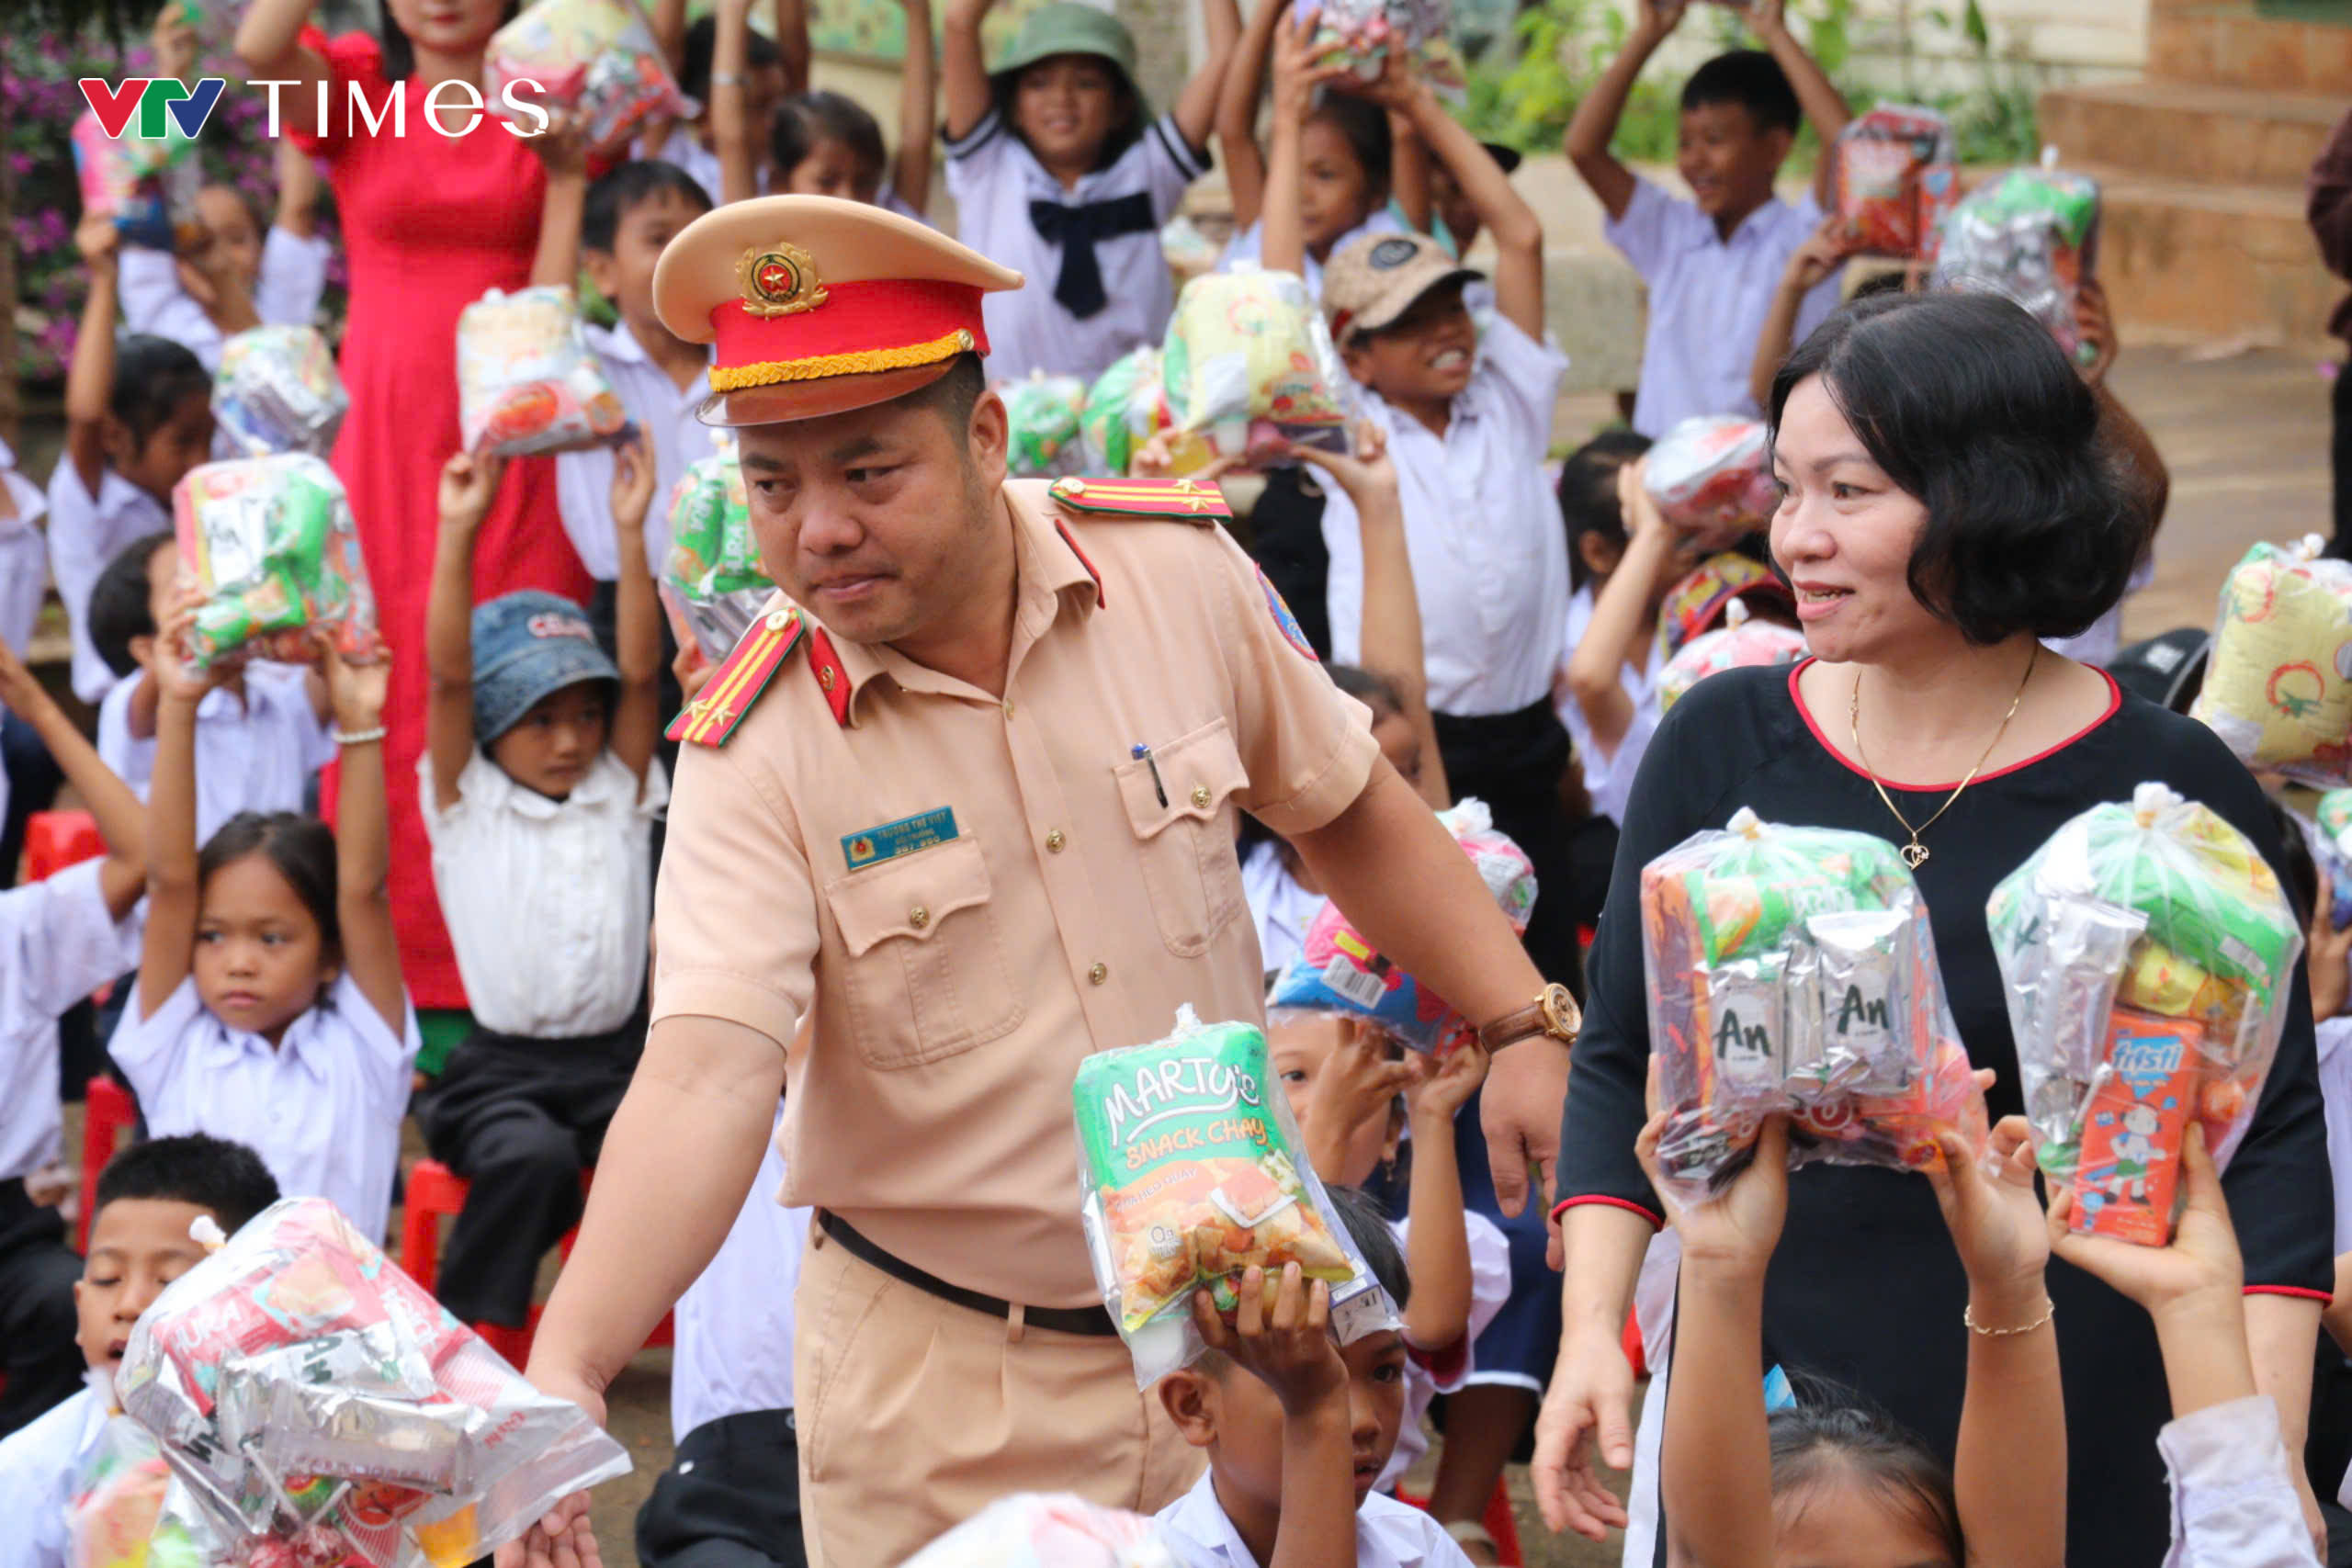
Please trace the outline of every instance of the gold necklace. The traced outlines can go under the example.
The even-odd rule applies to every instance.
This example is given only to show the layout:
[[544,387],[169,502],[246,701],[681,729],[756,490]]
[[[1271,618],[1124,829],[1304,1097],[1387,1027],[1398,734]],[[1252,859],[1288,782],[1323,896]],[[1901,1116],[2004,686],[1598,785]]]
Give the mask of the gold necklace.
[[1849,722],[1856,756],[1886,807],[1909,835],[1909,841],[1899,849],[1903,859],[1915,871],[1929,858],[1929,851],[1920,841],[1921,834],[1945,814],[1973,782],[2001,740],[2017,712],[2038,661],[2040,644],[2036,641],[2012,701],[1996,732],[1965,776],[1938,809],[1926,821],[1914,828],[1897,807],[1864,753],[1859,730],[1860,673],[1859,670],[1849,701]]

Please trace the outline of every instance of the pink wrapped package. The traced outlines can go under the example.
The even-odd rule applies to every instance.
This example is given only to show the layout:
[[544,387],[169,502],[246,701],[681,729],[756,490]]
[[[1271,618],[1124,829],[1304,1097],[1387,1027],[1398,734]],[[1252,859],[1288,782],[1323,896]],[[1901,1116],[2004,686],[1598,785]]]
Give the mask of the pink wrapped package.
[[509,295],[493,288],[461,312],[457,329],[461,433],[466,450],[511,457],[589,447],[611,441],[628,423],[621,403],[585,345],[573,291],[567,286],[537,286]]
[[163,138],[141,138],[130,125],[120,138],[108,138],[95,114],[86,112],[74,122],[70,134],[84,213],[111,215],[125,243],[174,253],[196,239],[201,227],[195,202],[203,179],[194,141],[175,130]]
[[1658,678],[1659,710],[1662,714],[1703,678],[1728,669],[1791,663],[1804,655],[1807,646],[1804,634],[1795,627],[1752,619],[1746,601],[1735,598],[1724,606],[1724,626],[1690,640],[1667,662]]
[[1778,490],[1770,470],[1768,434],[1762,422],[1734,415],[1699,415],[1680,421],[1649,449],[1644,471],[1644,484],[1667,521],[1686,527],[1757,527],[1768,524],[1779,502]]
[[1176,1560],[1149,1517],[1091,1504],[1072,1495],[1019,1494],[1002,1497],[942,1536],[904,1563],[901,1568],[1176,1568]]
[[590,148],[611,147],[651,117],[684,117],[693,109],[680,93],[647,22],[634,0],[539,0],[492,36],[486,58],[487,98],[501,107],[516,98],[571,109],[582,117]]

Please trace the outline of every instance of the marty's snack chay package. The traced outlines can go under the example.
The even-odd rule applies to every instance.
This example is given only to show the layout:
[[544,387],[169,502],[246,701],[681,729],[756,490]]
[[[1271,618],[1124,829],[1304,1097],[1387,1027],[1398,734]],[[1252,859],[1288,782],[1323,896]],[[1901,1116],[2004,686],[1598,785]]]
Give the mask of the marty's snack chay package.
[[1687,527],[1758,527],[1769,523],[1780,501],[1770,467],[1769,433],[1762,422],[1734,415],[1700,415],[1687,418],[1670,429],[1646,454],[1642,481],[1667,521]]
[[305,453],[203,464],[187,474],[174,491],[175,530],[181,560],[204,595],[187,649],[193,669],[202,670],[240,649],[260,658],[308,664],[315,655],[311,629],[330,628],[339,652],[355,660],[372,658],[378,642],[374,598],[344,487],[326,461]]
[[1906,259],[1924,256],[1930,259],[1941,221],[1958,197],[1955,141],[1945,116],[1926,107],[1887,105],[1875,107],[1849,121],[1827,152],[1834,167],[1834,210],[1843,222],[1847,245],[1850,252]]
[[538,0],[492,36],[485,61],[486,97],[493,110],[510,115],[528,129],[532,117],[512,115],[512,99],[571,110],[582,118],[588,147],[606,148],[653,117],[686,117],[694,109],[678,89],[651,28],[634,0]]
[[1091,1504],[1073,1495],[1024,1493],[1001,1497],[942,1536],[903,1563],[900,1568],[1178,1568],[1178,1563],[1151,1517]]
[[1344,452],[1348,449],[1346,379],[1324,317],[1299,277],[1285,272],[1247,270],[1200,276],[1184,287],[1168,330],[1162,359],[1165,391],[1176,432],[1204,437],[1217,456],[1238,456],[1256,466],[1282,465],[1283,442]]
[[324,336],[311,326],[265,325],[232,335],[224,344],[213,391],[213,408],[219,423],[251,457],[300,452],[321,457],[329,457],[349,404]]
[[1047,376],[1042,370],[1034,370],[1026,379],[1006,383],[1000,389],[1006,405],[1010,428],[1009,472],[1014,477],[1056,478],[1085,472],[1085,448],[1081,442],[1081,420],[1087,407],[1088,390],[1085,383],[1071,376]]
[[2042,1169],[2054,1181],[2074,1182],[2076,1228],[2164,1246],[2173,1231],[2181,1135],[2191,1117],[2201,1122],[2217,1168],[2226,1165],[2249,1123],[2278,1043],[2303,936],[2275,874],[2246,838],[2215,813],[2158,784],[2141,784],[2130,803],[2105,803],[2069,820],[1996,888],[1987,905],[1988,930],[2004,980],[2026,1101]]
[[1746,601],[1733,598],[1724,607],[1724,626],[1692,639],[1668,660],[1658,678],[1659,712],[1666,712],[1703,678],[1728,669],[1792,663],[1804,656],[1808,648],[1803,633],[1794,627],[1752,618]]
[[2096,356],[2096,346],[2084,344],[2075,310],[2082,284],[2094,275],[2101,202],[2098,184],[2090,176],[2056,168],[2055,149],[2048,149],[2041,166],[2015,168],[1972,189],[1943,219],[1934,278],[1938,287],[1982,289],[2006,296],[2042,321],[2065,352],[2086,363]]
[[669,505],[670,546],[660,582],[681,647],[691,643],[713,662],[727,656],[777,590],[765,570],[751,525],[746,493],[733,442],[721,436],[713,454],[691,464],[673,488]]
[[1080,1065],[1072,1089],[1080,1152],[1081,1214],[1093,1268],[1108,1310],[1132,1351],[1139,1388],[1192,1361],[1204,1348],[1191,1318],[1193,1292],[1206,1285],[1222,1311],[1232,1311],[1239,1275],[1251,1266],[1265,1269],[1269,1294],[1285,1264],[1297,1263],[1307,1279],[1330,1284],[1332,1322],[1343,1344],[1397,1325],[1395,1309],[1357,1253],[1309,1163],[1282,1087],[1270,1074],[1267,1043],[1257,1027],[1238,1022],[1202,1024],[1186,1007],[1170,1036],[1151,1043],[1090,1055]]
[[461,434],[466,451],[509,457],[583,448],[612,441],[627,425],[626,411],[585,345],[578,306],[569,286],[536,286],[509,295],[493,288],[460,312],[457,332]]
[[1940,1158],[1937,1133],[1952,1127],[1981,1149],[1987,1131],[1984,1105],[1945,999],[1925,904],[1895,846],[1870,833],[1767,824],[1742,807],[1724,829],[1702,831],[1650,863],[1642,873],[1642,905],[1652,1048],[1661,1058],[1661,1097],[1671,1117],[1657,1151],[1663,1177],[1686,1204],[1716,1197],[1746,1164],[1765,1115],[1790,1114],[1792,1167],[1815,1160],[1918,1169]]
[[2256,543],[2224,581],[2206,677],[2191,715],[2212,728],[2251,770],[2277,770],[2322,790],[2352,784],[2352,563],[2321,557],[2324,541],[2312,535],[2290,547]]

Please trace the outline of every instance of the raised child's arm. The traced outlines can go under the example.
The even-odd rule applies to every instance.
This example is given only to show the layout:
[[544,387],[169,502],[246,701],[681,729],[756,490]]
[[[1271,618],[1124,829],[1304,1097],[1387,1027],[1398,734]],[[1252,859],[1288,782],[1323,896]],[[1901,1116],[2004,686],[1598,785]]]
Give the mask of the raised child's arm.
[[117,272],[119,234],[110,215],[97,214],[84,217],[74,234],[88,272],[88,288],[69,372],[64,400],[67,423],[65,452],[89,496],[96,497],[107,467],[106,447],[116,361],[115,335],[118,313]]
[[1223,84],[1229,70],[1242,28],[1236,0],[1201,0],[1206,49],[1202,62],[1182,87],[1171,111],[1187,146],[1196,149],[1205,148],[1219,117]]
[[282,135],[314,136],[323,133],[318,117],[319,95],[316,85],[327,81],[330,72],[325,58],[300,43],[300,34],[310,19],[313,0],[253,0],[238,25],[232,48],[246,68],[249,81],[276,81],[292,84],[276,90]]
[[109,852],[99,872],[100,889],[112,919],[120,920],[132,909],[145,886],[147,873],[146,809],[134,792],[103,762],[96,750],[8,647],[0,640],[0,708],[16,713],[31,726],[96,820]]
[[206,676],[191,676],[185,668],[187,633],[195,619],[192,589],[175,608],[162,632],[159,655],[151,662],[149,678],[159,685],[155,751],[151,777],[146,840],[148,910],[138,983],[139,1020],[153,1017],[190,972],[199,911],[198,848],[196,840],[196,768],[194,745],[197,705],[220,678],[219,667]]
[[907,49],[900,87],[899,141],[890,182],[899,198],[918,212],[927,211],[937,134],[937,65],[930,0],[901,0],[905,14]]
[[1467,1336],[1473,1302],[1473,1276],[1465,1211],[1455,1152],[1456,1116],[1486,1077],[1487,1054],[1474,1043],[1462,1045],[1438,1066],[1433,1077],[1408,1091],[1412,1153],[1409,1184],[1407,1267],[1411,1289],[1405,1314],[1405,1337],[1414,1348],[1431,1353],[1454,1346]]
[[1225,165],[1236,232],[1244,231],[1262,216],[1267,168],[1256,141],[1258,100],[1272,43],[1274,28],[1287,13],[1288,0],[1258,0],[1220,87],[1216,111],[1216,147]]
[[369,665],[347,664],[334,647],[331,635],[322,631],[318,637],[325,658],[341,747],[337,820],[337,907],[344,967],[395,1039],[404,1033],[407,1008],[389,898],[389,814],[384,771],[382,719],[390,666],[388,651]]
[[439,523],[426,616],[428,682],[427,741],[437,807],[446,810],[458,802],[458,779],[475,750],[471,645],[472,571],[475,533],[497,492],[503,463],[497,457],[458,452],[445,463],[437,489]]
[[1532,339],[1541,342],[1545,332],[1542,222],[1492,156],[1446,108],[1425,82],[1417,76],[1408,76],[1400,105],[1430,155],[1450,172],[1498,248],[1493,280],[1498,312]]
[[1611,220],[1622,220],[1636,186],[1635,175],[1610,152],[1611,144],[1635,80],[1651,56],[1679,22],[1688,0],[1642,0],[1639,14],[1621,50],[1577,106],[1565,136],[1564,150],[1582,179],[1599,198]]
[[[1822,69],[1788,29],[1783,14],[1783,0],[1751,0],[1747,20],[1790,82],[1804,116],[1826,152],[1851,118],[1844,98]],[[1833,188],[1834,161],[1826,155],[1820,160],[1815,186],[1817,198],[1826,206]]]
[[942,50],[946,138],[952,143],[969,134],[989,112],[992,100],[980,28],[992,0],[950,0],[943,21]]
[[788,96],[808,91],[813,53],[809,37],[807,0],[775,0],[772,17],[775,38],[783,68],[785,95]]
[[721,206],[757,197],[758,152],[753,140],[761,129],[751,126],[746,99],[745,79],[750,70],[750,0],[718,0],[714,11],[715,28],[709,110],[713,143],[721,168],[721,187],[716,197]]
[[[540,156],[547,173],[538,234],[530,281],[533,286],[577,287],[579,265],[579,245],[587,183],[587,152],[583,125],[570,110],[551,109],[548,130],[525,143]],[[397,1033],[401,1026],[396,1020],[393,1028]]]
[[642,787],[662,728],[658,683],[661,667],[661,620],[644,541],[644,523],[653,494],[655,473],[650,445],[641,432],[616,452],[611,507],[616,522],[619,559],[616,605],[616,639],[621,693],[611,729],[612,750]]
[[1596,597],[1593,614],[1564,671],[1565,685],[1585,719],[1600,762],[1610,761],[1634,724],[1637,708],[1623,686],[1622,671],[1653,597],[1674,569],[1677,537],[1643,486],[1644,462],[1623,464],[1618,474],[1618,498],[1629,543]]

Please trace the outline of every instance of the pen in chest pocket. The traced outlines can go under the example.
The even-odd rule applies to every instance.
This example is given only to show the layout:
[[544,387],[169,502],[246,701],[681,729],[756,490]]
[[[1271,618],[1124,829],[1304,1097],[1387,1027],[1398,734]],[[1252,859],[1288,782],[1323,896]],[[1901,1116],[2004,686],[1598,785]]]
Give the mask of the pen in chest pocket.
[[1137,741],[1131,747],[1131,758],[1145,761],[1150,773],[1158,803],[1163,808],[1168,806],[1168,799],[1157,763],[1150,746]]

